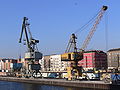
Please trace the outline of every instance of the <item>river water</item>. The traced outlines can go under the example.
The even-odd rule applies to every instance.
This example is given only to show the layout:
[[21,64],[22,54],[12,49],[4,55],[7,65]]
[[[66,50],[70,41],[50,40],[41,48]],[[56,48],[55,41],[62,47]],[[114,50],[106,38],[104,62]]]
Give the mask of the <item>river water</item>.
[[0,90],[94,90],[92,89],[78,88],[68,87],[54,86],[45,85],[33,84],[24,83],[14,82],[0,81]]

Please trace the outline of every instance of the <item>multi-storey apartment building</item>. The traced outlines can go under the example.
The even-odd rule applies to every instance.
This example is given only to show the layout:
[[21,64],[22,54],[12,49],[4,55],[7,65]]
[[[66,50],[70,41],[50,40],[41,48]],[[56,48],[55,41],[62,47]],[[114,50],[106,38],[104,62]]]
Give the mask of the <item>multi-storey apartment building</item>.
[[107,56],[105,52],[101,51],[94,50],[92,51],[87,51],[84,53],[83,54],[83,59],[82,60],[78,62],[79,66],[81,66],[85,69],[95,69],[93,68],[98,69],[107,69]]
[[50,71],[50,55],[45,55],[47,56],[43,56],[41,67],[43,71]]
[[62,67],[61,64],[61,55],[51,55],[50,58],[50,71],[60,71]]
[[120,48],[115,48],[117,49],[111,49],[107,51],[107,55],[108,57],[107,56],[108,60],[108,69],[111,69],[120,67]]

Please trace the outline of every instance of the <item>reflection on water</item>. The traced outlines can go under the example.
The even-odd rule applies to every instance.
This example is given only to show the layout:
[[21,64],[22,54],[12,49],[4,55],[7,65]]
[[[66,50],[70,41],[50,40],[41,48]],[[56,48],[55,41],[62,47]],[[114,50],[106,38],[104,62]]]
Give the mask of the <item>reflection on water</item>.
[[[83,88],[85,89],[81,88],[76,88],[68,87],[54,86],[45,85],[33,84],[24,83],[12,82],[0,81],[0,90],[89,90],[91,89],[87,89]],[[93,90],[92,88],[91,90]]]

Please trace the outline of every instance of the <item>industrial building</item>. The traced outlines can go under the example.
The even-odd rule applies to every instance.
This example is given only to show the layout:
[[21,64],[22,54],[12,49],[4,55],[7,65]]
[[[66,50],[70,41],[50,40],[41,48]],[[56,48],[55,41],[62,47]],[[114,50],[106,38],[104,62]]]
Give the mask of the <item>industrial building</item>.
[[94,69],[107,69],[107,56],[105,52],[96,50],[92,50],[94,51],[87,51],[83,53],[83,59],[78,62],[78,66],[82,66],[85,70]]
[[111,49],[107,51],[108,65],[108,69],[112,69],[120,67],[120,58],[119,60],[120,56],[120,48],[115,48],[117,49]]

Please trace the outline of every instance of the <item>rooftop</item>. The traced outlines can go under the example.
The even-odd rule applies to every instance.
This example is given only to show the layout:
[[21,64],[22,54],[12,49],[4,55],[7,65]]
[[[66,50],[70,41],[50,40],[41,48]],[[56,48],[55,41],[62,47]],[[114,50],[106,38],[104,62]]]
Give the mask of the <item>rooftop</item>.
[[88,51],[83,52],[85,53],[105,53],[103,51],[99,50],[90,50]]
[[106,52],[115,51],[120,51],[120,48],[114,48],[116,49],[111,49]]

